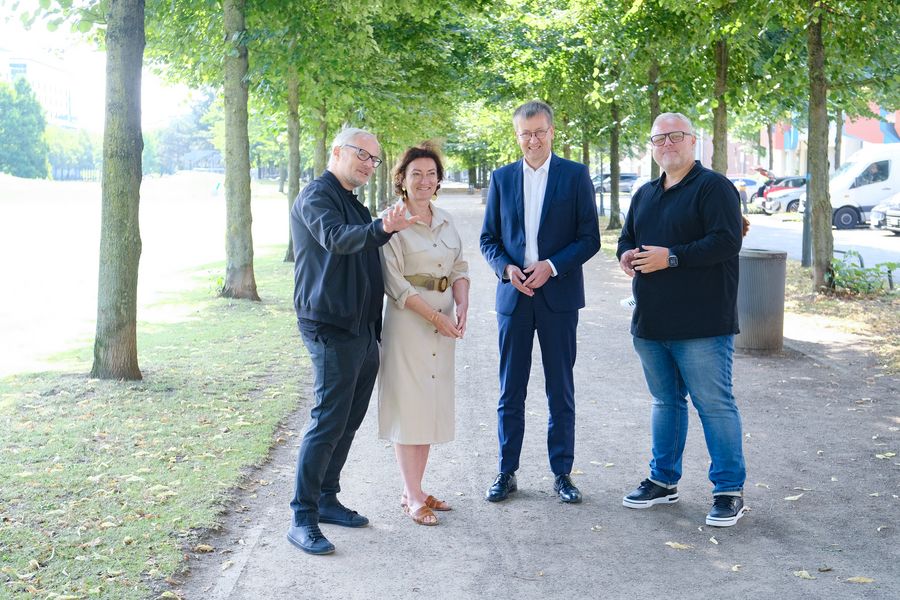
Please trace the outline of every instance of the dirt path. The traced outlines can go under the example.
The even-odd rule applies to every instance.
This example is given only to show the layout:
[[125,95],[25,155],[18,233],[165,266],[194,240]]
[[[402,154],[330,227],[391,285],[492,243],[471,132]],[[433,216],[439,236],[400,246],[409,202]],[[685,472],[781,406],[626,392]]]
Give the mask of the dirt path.
[[[237,491],[221,530],[203,540],[216,549],[210,554],[189,553],[188,573],[178,591],[189,600],[274,598],[278,599],[654,597],[661,593],[680,598],[900,598],[897,510],[900,475],[900,409],[900,380],[877,376],[861,354],[850,367],[829,363],[829,343],[805,340],[778,357],[737,356],[735,367],[736,396],[742,409],[749,474],[745,495],[752,512],[733,528],[718,531],[703,524],[711,499],[703,437],[693,412],[678,505],[635,512],[621,507],[621,497],[646,476],[649,444],[649,399],[628,332],[629,314],[618,301],[629,294],[629,282],[611,258],[601,253],[586,266],[588,307],[581,312],[576,383],[577,409],[576,482],[586,496],[583,505],[562,505],[553,494],[545,442],[547,411],[538,348],[535,352],[518,494],[505,503],[489,504],[482,497],[496,470],[496,320],[493,311],[494,280],[476,248],[483,210],[478,197],[456,193],[440,200],[454,215],[465,242],[473,280],[468,334],[457,349],[457,440],[433,449],[425,489],[453,503],[437,528],[415,526],[399,509],[400,480],[390,446],[376,437],[374,402],[358,435],[342,478],[342,501],[370,518],[372,525],[359,531],[323,525],[338,552],[325,558],[305,555],[285,541],[297,448],[310,404],[305,396],[279,436],[269,463],[251,475],[247,489]],[[846,581],[859,576],[874,579],[870,584]],[[854,358],[852,348],[841,348],[842,356]],[[689,547],[677,550],[669,541]],[[796,575],[805,570],[813,580]]]

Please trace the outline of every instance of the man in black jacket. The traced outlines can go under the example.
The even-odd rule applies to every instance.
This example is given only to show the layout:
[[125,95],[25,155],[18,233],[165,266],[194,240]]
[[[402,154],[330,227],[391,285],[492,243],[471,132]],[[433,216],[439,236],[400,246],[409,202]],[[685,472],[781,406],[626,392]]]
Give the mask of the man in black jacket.
[[352,190],[365,184],[382,161],[377,137],[365,130],[348,128],[340,132],[333,141],[327,170],[303,189],[291,210],[291,231],[295,254],[295,308],[301,335],[310,355],[314,373],[315,404],[300,447],[294,497],[291,503],[294,516],[287,540],[309,554],[330,554],[335,546],[324,537],[318,523],[327,523],[350,527],[365,527],[369,520],[338,502],[340,472],[348,456],[352,440],[366,413],[379,366],[379,342],[384,289],[379,249],[394,233],[416,222],[418,217],[407,218],[401,202],[382,219],[373,221],[366,207],[361,204]]
[[653,401],[651,416],[652,452],[649,477],[622,501],[627,508],[641,508],[676,502],[688,422],[687,394],[699,413],[711,461],[709,478],[713,484],[713,506],[706,518],[708,526],[734,526],[745,512],[742,491],[746,478],[740,416],[732,391],[733,337],[738,331],[736,303],[739,272],[738,255],[741,247],[742,221],[737,190],[729,180],[694,160],[695,137],[689,119],[678,113],[664,113],[654,121],[650,138],[653,157],[664,172],[660,178],[644,185],[633,198],[616,251],[623,271],[634,278],[633,291],[636,302],[631,331]]

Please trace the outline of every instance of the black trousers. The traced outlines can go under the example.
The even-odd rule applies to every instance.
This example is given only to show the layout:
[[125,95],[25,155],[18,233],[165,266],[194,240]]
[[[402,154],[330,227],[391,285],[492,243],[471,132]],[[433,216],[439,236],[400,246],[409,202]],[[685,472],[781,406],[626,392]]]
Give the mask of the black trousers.
[[320,498],[335,495],[340,491],[340,473],[345,463],[355,434],[364,419],[372,393],[379,366],[379,352],[373,322],[357,336],[349,334],[310,337],[303,333],[303,341],[309,351],[314,372],[315,404],[299,450],[294,497],[291,503],[295,525],[318,524],[318,509]]

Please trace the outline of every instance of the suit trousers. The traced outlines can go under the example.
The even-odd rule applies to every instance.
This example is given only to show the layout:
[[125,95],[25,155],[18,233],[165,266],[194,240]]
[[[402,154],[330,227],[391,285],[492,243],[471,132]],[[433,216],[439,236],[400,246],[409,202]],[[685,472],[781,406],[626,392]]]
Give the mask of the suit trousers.
[[498,407],[499,468],[500,472],[515,472],[518,468],[525,427],[525,402],[530,373],[534,335],[536,330],[540,346],[549,411],[547,445],[551,470],[556,475],[570,473],[574,458],[575,423],[574,382],[573,372],[576,356],[576,333],[579,311],[552,312],[544,299],[542,289],[537,289],[533,298],[521,294],[512,315],[498,314],[501,392]]
[[318,510],[320,498],[336,495],[340,490],[339,480],[341,471],[346,461],[354,436],[364,419],[375,383],[380,361],[374,323],[370,323],[358,336],[343,334],[310,337],[305,333],[301,336],[309,352],[314,372],[314,386],[315,404],[299,450],[294,497],[291,503],[295,525],[318,524]]

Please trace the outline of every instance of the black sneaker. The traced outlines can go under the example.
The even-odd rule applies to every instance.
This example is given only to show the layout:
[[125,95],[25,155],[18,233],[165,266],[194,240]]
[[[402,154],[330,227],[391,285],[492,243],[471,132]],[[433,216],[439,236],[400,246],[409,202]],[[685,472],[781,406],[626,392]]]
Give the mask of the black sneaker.
[[748,509],[744,505],[742,496],[722,495],[715,495],[713,505],[709,513],[706,518],[706,524],[711,526],[722,527],[727,527],[735,525]]
[[322,533],[317,524],[313,525],[295,525],[290,528],[287,537],[288,541],[293,545],[310,554],[319,555],[330,554],[335,551],[335,547]]
[[630,508],[641,509],[650,507],[656,504],[670,504],[678,501],[678,497],[677,488],[667,488],[659,485],[646,478],[633,492],[623,498],[623,506]]

